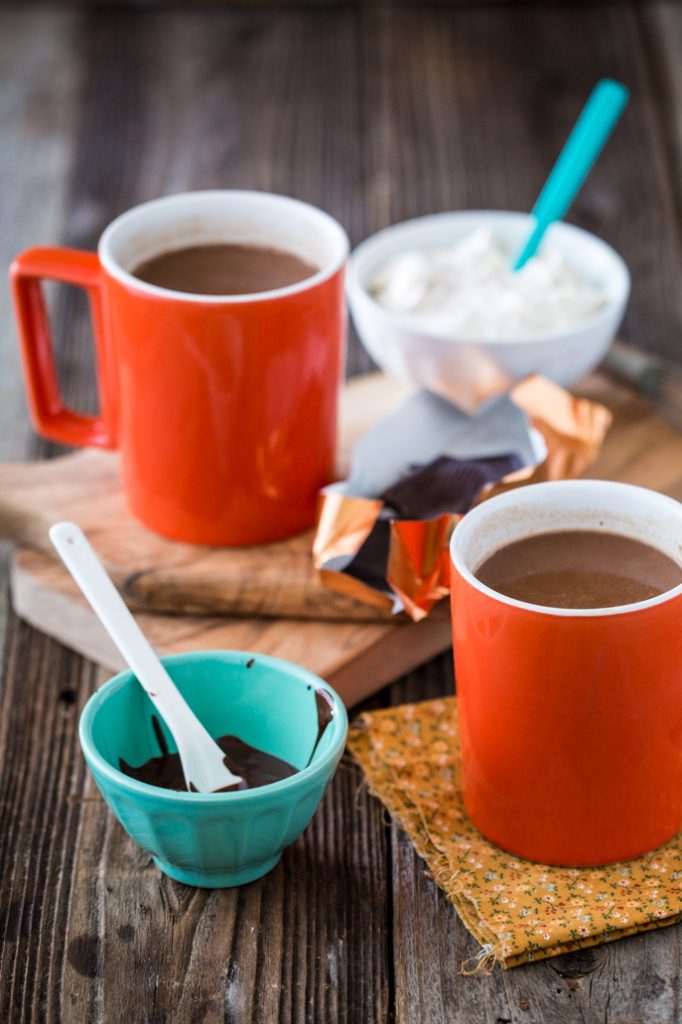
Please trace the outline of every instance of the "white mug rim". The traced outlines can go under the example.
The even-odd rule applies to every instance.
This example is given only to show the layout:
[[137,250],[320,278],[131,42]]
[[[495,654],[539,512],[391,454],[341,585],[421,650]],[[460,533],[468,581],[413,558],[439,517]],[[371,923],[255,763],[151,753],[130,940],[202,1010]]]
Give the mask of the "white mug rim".
[[[280,299],[313,289],[335,275],[345,265],[350,249],[349,239],[343,227],[334,217],[312,204],[281,194],[258,190],[213,189],[209,190],[196,190],[163,196],[137,205],[117,216],[104,230],[99,241],[97,251],[101,263],[106,273],[130,289],[161,299],[213,305],[249,304]],[[313,275],[286,287],[251,293],[214,295],[178,291],[157,286],[141,280],[121,266],[111,251],[114,238],[117,232],[129,226],[144,211],[165,206],[171,209],[180,201],[195,197],[220,199],[226,196],[246,200],[261,200],[266,203],[272,200],[283,206],[288,205],[294,210],[305,209],[317,217],[323,229],[336,236],[335,240],[338,250],[334,258],[330,260]]]
[[[668,509],[675,507],[682,518],[682,505],[674,499],[653,490],[635,485],[616,481],[588,480],[565,480],[531,484],[505,492],[482,502],[464,516],[453,532],[450,542],[450,557],[452,565],[465,582],[489,598],[499,603],[533,613],[566,618],[595,618],[618,615],[624,615],[645,610],[665,603],[682,594],[682,583],[676,587],[646,600],[629,604],[596,608],[561,608],[534,604],[518,600],[498,592],[481,582],[465,564],[464,555],[460,549],[467,532],[503,501],[508,502],[512,496],[519,497],[525,491],[533,490],[537,494],[540,489],[546,491],[549,487],[554,494],[559,488],[584,489],[597,489],[636,493],[647,498],[652,504],[665,505]],[[457,534],[466,522],[465,535]]]

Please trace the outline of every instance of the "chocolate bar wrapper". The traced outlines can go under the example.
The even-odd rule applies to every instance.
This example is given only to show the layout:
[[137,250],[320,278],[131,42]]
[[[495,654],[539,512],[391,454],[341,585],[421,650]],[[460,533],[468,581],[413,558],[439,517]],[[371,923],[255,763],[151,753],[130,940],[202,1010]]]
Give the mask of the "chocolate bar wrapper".
[[600,404],[576,396],[544,378],[533,376],[516,385],[507,395],[494,401],[475,417],[466,415],[442,398],[425,391],[416,392],[356,445],[349,480],[322,491],[313,558],[325,584],[354,598],[419,621],[449,592],[449,539],[457,520],[473,505],[507,489],[536,482],[577,477],[596,459],[611,421],[611,413]]

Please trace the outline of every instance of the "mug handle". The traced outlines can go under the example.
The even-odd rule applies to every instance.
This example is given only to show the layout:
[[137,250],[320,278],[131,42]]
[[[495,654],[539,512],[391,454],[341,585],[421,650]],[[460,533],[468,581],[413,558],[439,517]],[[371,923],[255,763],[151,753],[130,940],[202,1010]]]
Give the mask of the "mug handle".
[[[103,269],[96,253],[64,248],[41,247],[23,251],[13,262],[10,269],[10,280],[20,341],[29,409],[35,429],[48,440],[79,447],[115,448],[117,443],[115,379],[103,317]],[[60,392],[49,323],[41,285],[42,278],[83,287],[88,294],[94,336],[100,416],[82,414],[66,405]]]

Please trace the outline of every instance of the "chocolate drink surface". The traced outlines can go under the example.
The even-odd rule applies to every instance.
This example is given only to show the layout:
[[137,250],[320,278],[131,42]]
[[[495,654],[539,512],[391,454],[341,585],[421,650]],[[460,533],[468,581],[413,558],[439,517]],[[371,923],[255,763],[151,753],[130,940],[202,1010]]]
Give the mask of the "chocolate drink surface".
[[504,546],[487,558],[475,572],[475,576],[487,586],[503,595],[532,604],[550,607],[575,609],[613,607],[643,601],[672,589],[682,583],[682,569],[673,559],[650,545],[623,535],[608,532],[584,529],[547,532],[527,537]]
[[229,244],[209,244],[167,251],[142,262],[132,271],[135,276],[145,282],[162,288],[195,294],[216,295],[235,295],[268,291],[293,285],[314,275],[318,269],[290,252],[252,245]]

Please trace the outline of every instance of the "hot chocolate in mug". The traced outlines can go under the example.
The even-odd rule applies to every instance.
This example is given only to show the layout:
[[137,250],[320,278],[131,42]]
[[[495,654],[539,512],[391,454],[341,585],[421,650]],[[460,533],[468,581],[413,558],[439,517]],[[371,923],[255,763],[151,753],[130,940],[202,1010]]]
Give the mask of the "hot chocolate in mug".
[[[300,201],[262,192],[208,191],[165,197],[136,207],[114,220],[102,235],[96,254],[60,248],[33,248],[19,255],[10,268],[30,411],[35,428],[46,438],[69,445],[120,449],[122,484],[131,510],[146,526],[172,539],[210,545],[246,545],[277,540],[313,525],[318,491],[333,478],[338,399],[343,370],[345,325],[344,272],[349,240],[340,225],[326,213]],[[312,276],[276,290],[230,296],[173,291],[140,281],[132,272],[142,263],[169,250],[220,243],[260,246],[290,252],[315,268]],[[92,418],[67,407],[60,393],[40,280],[51,279],[84,287],[89,294],[96,353],[100,414]]]
[[462,757],[462,781],[465,806],[474,825],[488,838],[507,851],[540,862],[571,866],[598,865],[631,858],[662,845],[682,828],[682,585],[637,603],[600,608],[560,608],[529,604],[496,592],[474,575],[488,557],[504,546],[531,535],[560,530],[603,530],[633,538],[659,549],[679,565],[682,561],[682,504],[653,491],[620,483],[587,480],[553,482],[522,487],[485,501],[463,518],[451,538],[451,583],[454,650]]

